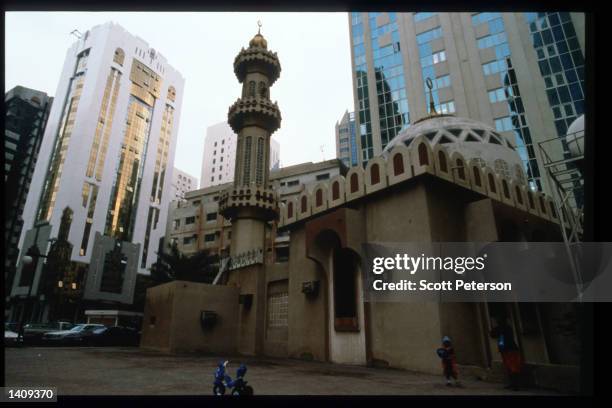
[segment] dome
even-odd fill
[[[386,157],[394,146],[402,144],[409,146],[414,139],[421,136],[428,140],[431,146],[442,145],[450,156],[457,151],[467,160],[475,160],[480,162],[482,166],[488,166],[498,173],[509,178],[516,178],[516,166],[523,170],[522,160],[510,142],[489,125],[467,118],[463,118],[452,115],[436,115],[418,121],[398,134],[395,138],[390,141],[381,154]]]
[[[253,37],[249,43],[250,48],[251,47],[257,47],[267,49],[267,40],[259,33]]]
[[[576,119],[572,122],[567,131],[566,141],[569,149],[573,157],[582,156],[584,155],[584,115],[581,115]]]

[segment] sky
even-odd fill
[[[241,87],[233,71],[233,59],[257,32],[257,20],[262,22],[261,32],[268,42],[268,49],[278,53],[282,69],[280,79],[270,88],[271,99],[278,102],[282,117],[281,128],[272,135],[281,145],[281,166],[335,158],[335,125],[346,110],[353,111],[353,101],[348,18],[346,13],[283,13],[125,12],[7,12],[5,22],[5,85],[7,90],[19,85],[55,95],[67,49],[77,40],[69,34],[76,28],[82,33],[96,25],[111,21],[119,24],[132,34],[141,38],[167,59],[168,63],[185,77],[185,85],[174,166],[200,179],[204,140],[207,127],[227,120],[228,107],[240,96]]]

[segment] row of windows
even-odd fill
[[[437,27],[435,28],[430,30],[419,34],[416,36],[418,46],[423,44],[431,41],[442,36],[442,29],[441,27]]]
[[[481,38],[477,40],[477,44],[480,49],[496,46],[502,43],[507,42],[507,38],[505,32],[501,32],[496,34],[486,36]]]
[[[436,15],[438,13],[434,12],[417,12],[419,13],[414,13],[414,21],[416,22],[423,21],[432,17]]]
[[[501,17],[501,13],[497,12],[484,12],[482,13],[478,13],[472,16],[472,23],[475,27],[476,26],[482,23]]]
[[[488,93],[490,102],[492,103],[504,101],[513,96],[511,87],[501,87],[494,90],[489,91]]]
[[[446,61],[446,54],[444,50],[443,50],[421,59],[421,66],[424,67],[434,65],[441,62]]]

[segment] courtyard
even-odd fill
[[[233,377],[241,361],[248,365],[248,371],[245,378],[254,389],[256,395],[505,395],[559,395],[551,391],[530,389],[518,391],[510,391],[504,388],[504,384],[481,381],[467,374],[462,379],[462,387],[445,387],[443,377],[392,369],[352,366],[287,359],[220,356],[193,354],[174,355],[126,347],[103,348],[89,347],[22,347],[18,348],[5,348],[5,372],[6,386],[56,387],[59,395],[211,395],[214,370],[219,360],[224,357],[230,361],[228,368],[229,375]]]

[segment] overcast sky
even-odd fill
[[[281,144],[281,165],[286,166],[308,161],[318,161],[335,157],[335,124],[346,110],[353,110],[349,33],[347,13],[196,13],[48,12],[7,12],[6,16],[5,39],[5,59],[6,90],[21,85],[55,95],[66,51],[76,39],[68,33],[75,29],[83,33],[95,25],[113,21],[123,26],[126,30],[148,42],[150,46],[166,57],[169,64],[182,73],[186,80],[174,166],[200,179],[202,151],[206,127],[227,120],[227,109],[240,95],[240,86],[233,72],[233,60],[242,47],[247,47],[249,41],[257,31],[257,21],[262,20],[262,33],[268,42],[268,48],[278,53],[282,69],[280,78],[271,89],[271,99],[278,101],[282,116],[281,128],[272,135]]]

